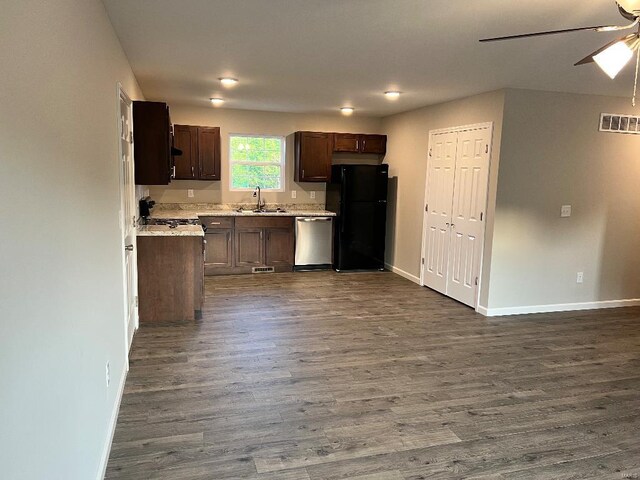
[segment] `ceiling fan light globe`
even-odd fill
[[[615,79],[618,74],[631,59],[635,51],[629,47],[626,42],[620,41],[611,46],[593,57],[593,58],[596,63],[611,79]]]

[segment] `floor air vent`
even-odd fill
[[[274,267],[253,267],[252,269],[252,273],[274,273],[275,271]]]
[[[620,114],[614,114],[602,113],[600,119],[600,126],[599,130],[603,132],[633,134],[640,135],[640,117],[636,116]]]

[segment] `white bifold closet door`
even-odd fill
[[[425,229],[425,245],[423,275],[423,284],[472,307],[477,306],[477,290],[481,264],[489,168],[490,127],[449,133],[433,134],[430,141],[430,153],[427,182],[427,199]]]

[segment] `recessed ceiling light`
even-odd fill
[[[224,99],[220,98],[210,98],[211,103],[215,106],[221,106],[225,101]]]
[[[342,107],[340,110],[342,114],[348,116],[353,114],[355,110],[353,107]]]
[[[401,92],[398,91],[387,91],[383,94],[389,99],[394,100],[400,97]]]
[[[219,79],[223,86],[227,87],[231,87],[235,86],[238,82],[239,81],[235,78],[229,77],[221,77]]]

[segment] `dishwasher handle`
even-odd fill
[[[296,220],[299,222],[315,222],[326,221],[330,221],[333,219],[330,217],[298,217]]]

